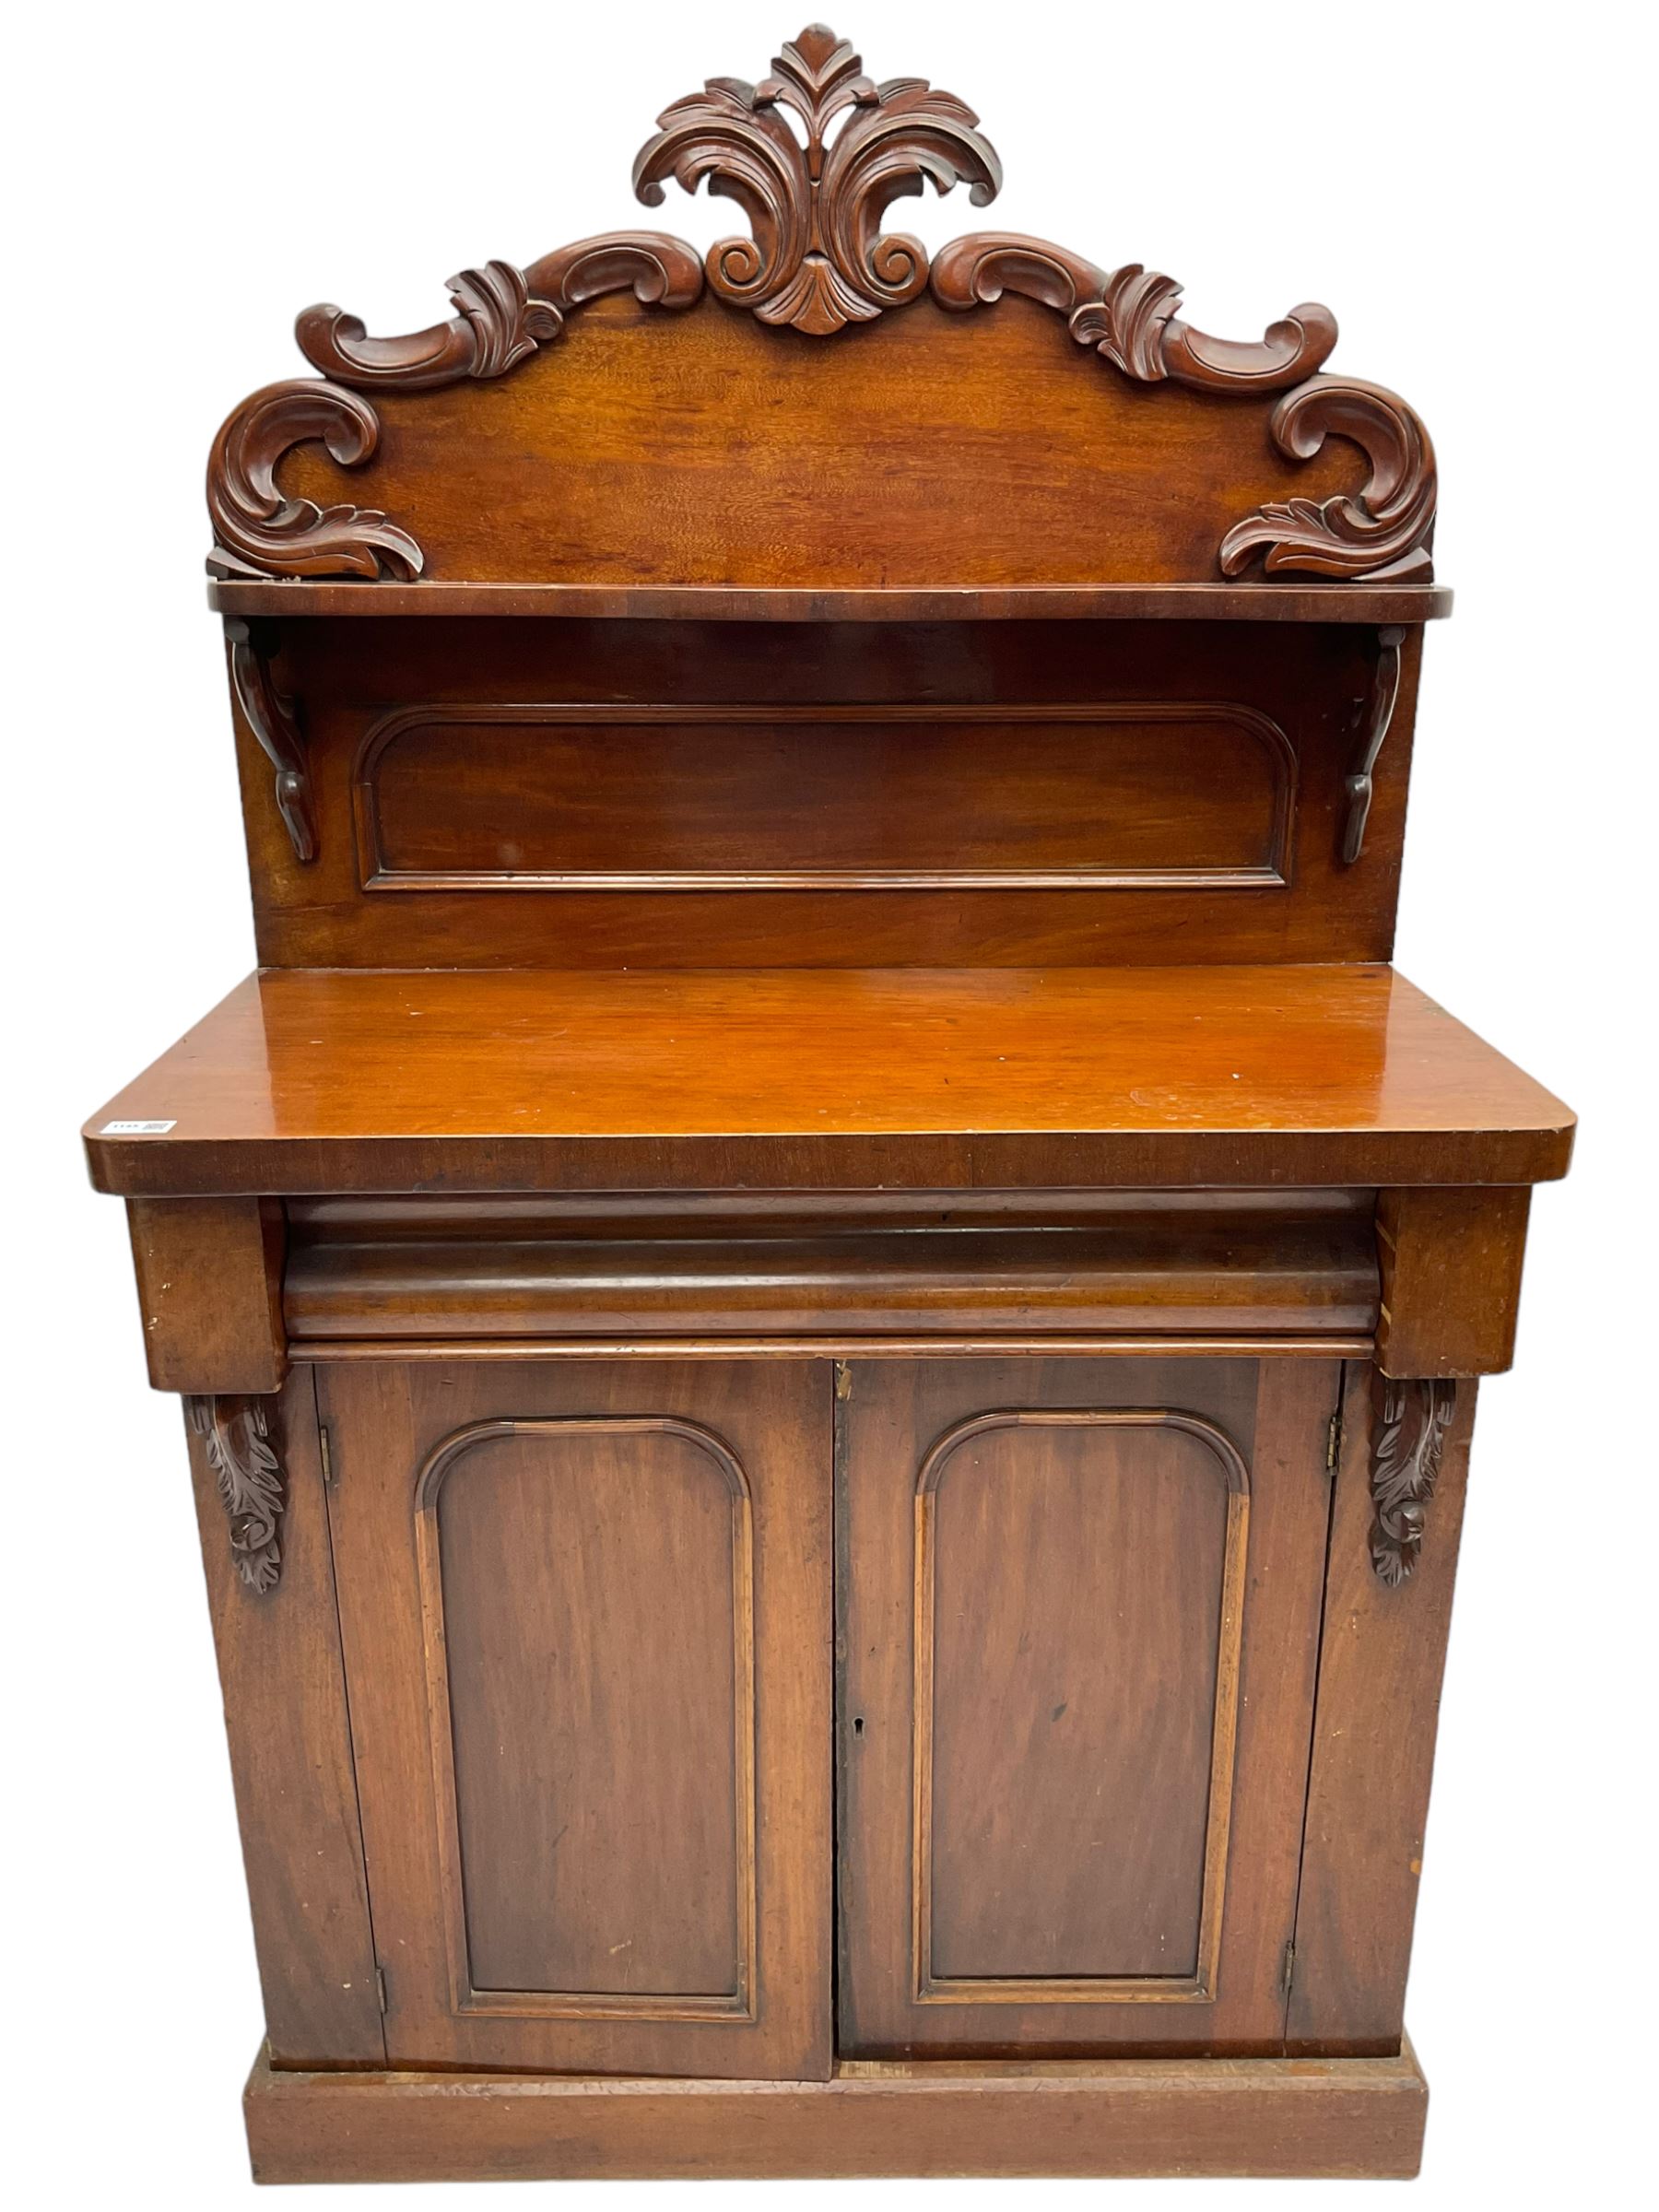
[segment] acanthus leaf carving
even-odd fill
[[[446,285],[458,312],[453,319],[403,337],[370,338],[361,320],[328,303],[307,308],[296,320],[295,335],[300,349],[320,372],[346,385],[418,390],[435,388],[468,376],[485,378],[500,376],[560,330],[563,320],[553,304],[531,297],[525,276],[504,261],[492,261],[451,277]]]
[[[200,1395],[186,1400],[191,1427],[203,1441],[206,1455],[228,1518],[231,1552],[239,1577],[253,1592],[264,1594],[276,1588],[282,1567],[277,1528],[285,1505],[282,1468],[270,1437],[265,1402],[258,1397]]]
[[[314,861],[319,848],[307,750],[295,700],[276,686],[265,641],[258,627],[239,619],[227,619],[224,629],[230,651],[230,671],[235,696],[249,727],[274,769],[276,801],[297,858],[303,865]]]
[[[1305,302],[1271,325],[1261,342],[1220,341],[1178,319],[1181,288],[1175,279],[1132,263],[1109,273],[1056,244],[1018,234],[988,232],[965,236],[943,247],[932,265],[931,289],[941,305],[958,312],[995,301],[1006,291],[1018,292],[1065,315],[1071,335],[1136,382],[1172,381],[1214,391],[1277,391],[1303,381],[1321,366],[1336,344],[1337,325],[1328,308]]]
[[[305,310],[296,321],[296,342],[315,368],[343,385],[409,391],[434,389],[466,378],[488,380],[503,376],[544,345],[560,336],[568,312],[606,293],[630,289],[645,303],[673,310],[690,306],[702,289],[702,264],[690,245],[665,234],[629,231],[579,241],[545,257],[524,272],[500,259],[457,274],[446,285],[458,312],[449,321],[394,339],[369,337],[361,320],[326,303]]]
[[[787,44],[760,85],[718,77],[666,110],[633,167],[635,194],[648,206],[663,204],[663,180],[671,176],[690,193],[707,179],[711,194],[736,200],[750,223],[751,237],[717,241],[705,262],[711,288],[729,304],[751,310],[760,321],[825,336],[917,297],[927,282],[929,263],[922,242],[906,234],[883,234],[882,220],[894,199],[918,194],[927,181],[941,194],[966,181],[974,205],[986,206],[1001,186],[1001,162],[964,101],[915,77],[873,83],[850,43],[816,23]],[[782,108],[800,118],[805,144],[789,125]]]
[[[1382,387],[1347,378],[1316,376],[1284,395],[1268,426],[1274,442],[1288,458],[1305,462],[1320,453],[1328,436],[1339,436],[1359,446],[1370,463],[1371,476],[1359,494],[1339,494],[1322,502],[1299,498],[1265,505],[1227,532],[1219,553],[1223,573],[1237,576],[1262,554],[1265,575],[1295,570],[1330,577],[1418,580],[1432,573],[1428,547],[1436,511],[1438,472],[1429,431],[1406,403]]]
[[[692,306],[700,296],[704,280],[702,260],[693,246],[671,234],[650,231],[605,233],[568,244],[541,258],[525,274],[533,294],[566,314],[604,295],[630,289],[641,303],[679,312]]]
[[[1411,1575],[1418,1562],[1426,1527],[1426,1509],[1440,1472],[1446,1436],[1455,1414],[1456,1384],[1448,1380],[1402,1380],[1380,1376],[1376,1377],[1370,1480],[1374,1513],[1371,1549],[1373,1571],[1383,1583],[1395,1588]]]
[[[824,336],[911,301],[929,287],[938,305],[963,311],[1018,291],[1065,316],[1070,335],[1133,380],[1234,395],[1283,394],[1268,425],[1272,442],[1293,463],[1312,459],[1332,435],[1359,446],[1371,470],[1359,492],[1268,502],[1228,529],[1218,553],[1223,575],[1298,573],[1343,580],[1428,581],[1437,487],[1433,450],[1420,419],[1382,387],[1318,373],[1336,341],[1335,319],[1319,303],[1298,305],[1253,342],[1220,340],[1182,321],[1178,283],[1136,263],[1109,271],[1045,241],[989,231],[958,240],[932,260],[916,239],[881,227],[895,200],[966,182],[977,206],[1000,190],[1001,164],[971,108],[918,77],[873,82],[850,43],[818,23],[787,43],[760,84],[720,76],[665,110],[633,166],[637,196],[660,206],[666,179],[737,202],[751,234],[717,241],[702,262],[686,242],[655,231],[620,232],[580,241],[523,269],[493,260],[450,279],[453,315],[405,337],[371,338],[359,320],[328,305],[306,310],[296,325],[300,347],[328,381],[283,382],[255,394],[222,427],[209,461],[208,497],[217,539],[207,566],[221,578],[417,577],[425,564],[415,538],[378,511],[285,497],[276,483],[276,466],[294,445],[319,439],[343,468],[372,457],[380,426],[361,390],[425,391],[465,378],[499,379],[561,334],[570,311],[605,294],[630,288],[645,305],[689,307],[703,288],[763,322]]]
[[[323,510],[309,499],[290,499],[275,483],[275,467],[286,453],[304,441],[320,440],[342,468],[362,465],[378,445],[379,422],[368,402],[353,392],[322,381],[294,380],[267,387],[250,397],[221,427],[210,453],[206,489],[216,538],[206,566],[218,576],[347,576],[415,578],[425,563],[416,540],[379,511],[343,504]]]

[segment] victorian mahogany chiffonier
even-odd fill
[[[708,183],[741,229],[702,256],[670,234],[628,229],[453,277],[449,319],[393,337],[329,305],[298,319],[309,375],[266,386],[229,417],[209,456],[211,603],[223,621],[261,968],[87,1126],[94,1182],[126,1199],[151,1381],[183,1398],[268,2026],[245,2101],[261,2180],[833,2174],[1410,2174],[1427,2097],[1401,2018],[1477,1379],[1510,1365],[1531,1186],[1566,1171],[1571,1114],[1390,967],[1423,637],[1451,601],[1431,576],[1435,453],[1403,399],[1326,367],[1335,319],[1304,303],[1248,343],[1206,335],[1167,276],[988,229],[929,253],[886,221],[924,182],[990,203],[1001,169],[971,109],[917,76],[873,80],[850,45],[811,25],[753,83],[721,76],[666,109],[632,170],[641,202]]]

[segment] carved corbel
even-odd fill
[[[1377,630],[1378,656],[1370,695],[1364,710],[1364,730],[1355,770],[1346,780],[1347,805],[1342,844],[1342,861],[1350,866],[1359,859],[1373,796],[1373,771],[1391,726],[1398,695],[1401,675],[1402,649],[1406,633],[1404,627],[1385,626]]]
[[[317,858],[318,841],[307,750],[295,700],[277,688],[272,675],[269,652],[260,627],[234,618],[225,622],[234,691],[247,724],[274,768],[276,800],[298,861],[306,865]]]
[[[230,1548],[238,1574],[246,1586],[262,1595],[276,1588],[282,1568],[277,1528],[285,1505],[283,1471],[269,1433],[265,1399],[213,1395],[189,1397],[185,1402],[192,1429],[201,1439],[229,1520]]]
[[[1440,1472],[1445,1439],[1456,1410],[1456,1383],[1446,1380],[1397,1380],[1378,1375],[1373,1381],[1373,1415],[1370,1485],[1375,1515],[1371,1545],[1373,1571],[1385,1585],[1397,1587],[1414,1572],[1425,1534],[1427,1507]]]

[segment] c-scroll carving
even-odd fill
[[[720,77],[667,109],[633,165],[635,194],[647,206],[663,204],[663,180],[671,176],[691,193],[707,178],[711,193],[739,202],[753,236],[717,241],[706,259],[708,280],[718,297],[764,321],[822,337],[916,298],[928,281],[928,254],[913,236],[882,234],[881,221],[893,200],[920,194],[926,180],[941,194],[967,181],[974,206],[986,206],[1001,186],[1001,162],[966,103],[916,77],[872,82],[852,45],[816,23],[786,45],[761,84]],[[805,144],[779,111],[791,110],[803,125]]]
[[[277,1526],[285,1505],[282,1468],[270,1439],[265,1402],[258,1397],[212,1396],[191,1396],[186,1402],[191,1427],[201,1439],[229,1520],[231,1552],[240,1579],[253,1591],[264,1594],[275,1589],[280,1578],[281,1559]]]
[[[447,286],[458,312],[453,319],[403,337],[370,338],[361,321],[329,304],[304,310],[296,322],[297,343],[312,365],[342,385],[410,391],[432,389],[467,378],[498,379],[563,331],[567,313],[606,293],[631,289],[642,303],[679,311],[694,303],[702,289],[702,265],[693,247],[665,233],[614,233],[577,241],[544,257],[524,273],[499,259],[450,278]]]
[[[1445,1380],[1397,1380],[1378,1375],[1374,1380],[1374,1417],[1370,1480],[1375,1516],[1371,1547],[1374,1572],[1389,1587],[1398,1586],[1415,1571],[1424,1536],[1427,1501],[1431,1497],[1441,1466],[1446,1435],[1455,1413],[1456,1384]]]
[[[1267,504],[1229,530],[1219,551],[1223,573],[1237,576],[1261,553],[1265,575],[1295,570],[1332,577],[1421,581],[1431,574],[1429,547],[1436,511],[1437,474],[1433,447],[1425,426],[1406,402],[1380,386],[1347,379],[1319,376],[1287,394],[1275,409],[1269,427],[1273,441],[1288,459],[1312,460],[1332,434],[1349,440],[1366,454],[1371,472],[1360,493],[1337,495],[1320,503],[1302,499]]]
[[[1373,772],[1393,721],[1401,679],[1402,648],[1406,633],[1404,627],[1391,625],[1378,629],[1378,660],[1365,710],[1365,727],[1356,768],[1346,780],[1347,805],[1342,848],[1342,861],[1350,866],[1359,859],[1373,796]]]
[[[340,576],[415,578],[425,563],[416,540],[378,511],[340,505],[324,510],[309,500],[287,498],[274,481],[276,464],[290,448],[311,440],[320,440],[341,467],[354,467],[371,459],[378,441],[379,421],[368,403],[353,392],[324,382],[297,380],[268,386],[244,402],[219,429],[210,453],[206,490],[216,539],[206,563],[210,572],[222,577]]]
[[[1215,391],[1277,391],[1307,378],[1328,357],[1337,339],[1336,321],[1325,306],[1310,302],[1294,308],[1255,344],[1216,339],[1177,319],[1182,288],[1175,280],[1131,263],[1110,273],[1049,241],[1016,234],[979,233],[955,241],[942,249],[933,263],[931,288],[939,304],[957,312],[992,302],[1012,290],[1066,316],[1071,335],[1137,382],[1171,381]]]
[[[250,729],[275,770],[275,798],[298,861],[306,865],[317,858],[318,841],[308,757],[296,701],[275,684],[265,642],[257,627],[239,619],[227,619],[224,629],[230,650],[231,678],[238,702]]]

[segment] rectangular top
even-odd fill
[[[388,1193],[547,1190],[1524,1183],[1565,1173],[1574,1119],[1568,1109],[1386,965],[1034,970],[770,970],[644,972],[271,970],[251,977],[86,1125],[94,1184],[120,1194]]]

